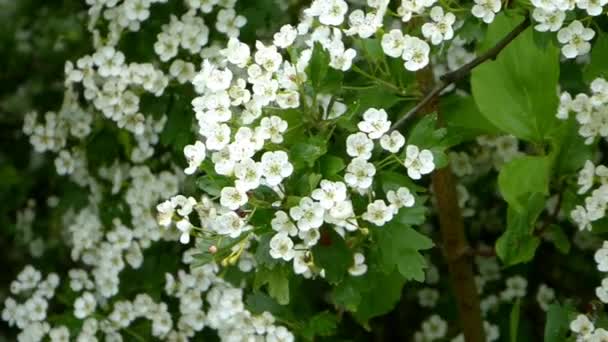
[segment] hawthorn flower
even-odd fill
[[[377,139],[379,138],[390,129],[391,122],[387,119],[388,115],[384,109],[380,109],[370,108],[363,113],[363,119],[365,120],[358,123],[358,128],[363,132],[367,133],[370,139]]]
[[[229,89],[233,75],[231,71],[228,69],[221,70],[216,66],[212,64],[209,60],[205,59],[203,62],[202,70],[193,78],[192,82],[197,92],[201,94],[205,94],[205,89],[208,89],[213,92]]]
[[[607,4],[608,4],[608,0],[577,0],[576,4],[578,8],[586,10],[589,15],[592,16],[597,16],[601,15],[603,11],[603,7]]]
[[[363,219],[374,224],[378,226],[382,226],[393,218],[393,210],[390,209],[383,200],[376,200],[368,205],[366,212],[362,216]]]
[[[581,55],[587,54],[591,48],[590,40],[595,36],[595,32],[589,28],[585,28],[581,22],[575,19],[570,25],[559,30],[557,36],[558,41],[564,45],[561,50],[563,55],[567,58],[574,58]]]
[[[97,301],[93,295],[89,292],[84,292],[81,296],[76,299],[74,303],[74,316],[79,319],[83,319],[87,317],[92,314],[95,310],[97,305]]]
[[[320,238],[320,234],[319,229],[315,228],[304,231],[303,230],[299,231],[298,236],[301,239],[305,246],[310,247],[312,247],[316,245]]]
[[[366,273],[367,271],[367,266],[365,263],[365,256],[361,253],[354,253],[353,258],[354,263],[348,270],[349,274],[353,276],[360,276]]]
[[[274,34],[273,39],[273,44],[280,48],[286,48],[292,45],[296,38],[298,34],[297,29],[290,25],[284,25],[278,32]]]
[[[583,169],[579,170],[579,175],[577,183],[579,186],[578,194],[583,194],[587,192],[594,184],[595,169],[594,163],[589,160],[587,160],[584,165]]]
[[[428,339],[432,341],[443,338],[447,333],[447,323],[439,316],[435,314],[428,319],[422,323],[422,331],[424,336]]]
[[[68,175],[73,173],[76,165],[75,161],[70,152],[66,150],[61,150],[58,155],[54,162],[57,174],[62,175]]]
[[[273,72],[277,71],[280,67],[283,60],[281,54],[277,50],[276,46],[272,45],[266,46],[262,43],[260,41],[256,41],[256,47],[257,51],[254,55],[254,59],[256,63],[268,72]]]
[[[293,249],[294,245],[293,241],[289,237],[286,233],[276,233],[271,239],[269,243],[270,247],[270,255],[275,259],[282,259],[286,261],[293,259],[295,253]]]
[[[570,330],[580,335],[584,338],[592,334],[595,329],[594,325],[589,319],[586,315],[580,314],[570,324]]]
[[[601,272],[608,272],[608,241],[604,241],[602,248],[598,249],[594,255],[594,260],[596,261],[598,270]]]
[[[266,152],[262,155],[261,160],[261,164],[262,174],[269,185],[275,186],[281,183],[283,179],[287,178],[292,174],[293,170],[293,166],[288,160],[288,156],[286,152],[282,151],[276,151],[272,152]]]
[[[196,141],[194,145],[188,145],[184,147],[184,154],[189,165],[184,171],[186,174],[190,175],[194,173],[198,168],[205,158],[206,152],[205,145],[200,141]]]
[[[291,208],[289,212],[291,217],[297,222],[297,227],[302,231],[307,231],[314,228],[319,228],[323,223],[324,209],[318,202],[314,202],[311,198],[307,197],[303,197],[300,201],[298,206]]]
[[[220,54],[224,56],[228,61],[230,63],[242,68],[245,67],[250,59],[250,49],[248,45],[239,41],[238,38],[230,38],[225,49],[220,50]]]
[[[382,38],[381,43],[382,48],[385,54],[391,57],[396,58],[400,57],[403,53],[405,46],[405,38],[401,30],[393,29],[387,33],[383,34]]]
[[[399,208],[406,207],[413,207],[415,200],[409,189],[405,187],[400,187],[397,191],[389,190],[386,195],[389,203],[392,209],[393,208],[396,214]]]
[[[425,67],[429,62],[429,56],[430,48],[428,44],[424,41],[416,37],[406,36],[404,44],[404,51],[402,55],[403,60],[405,61],[404,65],[407,70],[412,71],[416,71]]]
[[[454,35],[454,32],[452,27],[456,19],[454,14],[449,12],[444,14],[442,7],[436,6],[431,9],[430,14],[431,19],[435,22],[431,23],[425,23],[422,27],[422,33],[425,38],[430,40],[433,45],[438,45],[443,41],[452,39]]]
[[[604,303],[608,303],[608,278],[604,278],[601,283],[601,286],[597,287],[596,288],[595,292],[597,297]]]
[[[240,28],[244,26],[247,21],[245,17],[237,14],[233,8],[229,8],[227,9],[223,9],[218,12],[216,20],[216,29],[220,32],[225,33],[229,37],[238,37]]]
[[[342,24],[345,15],[348,9],[347,3],[343,0],[314,0],[308,9],[304,11],[306,15],[318,17],[320,23],[324,25],[332,25],[336,26]]]
[[[420,179],[422,174],[423,175],[430,173],[434,170],[435,166],[433,160],[433,156],[430,150],[420,150],[417,146],[413,145],[408,145],[406,148],[406,158],[404,164],[407,170],[408,176],[413,179]]]
[[[473,6],[471,11],[474,16],[481,19],[488,24],[494,21],[495,14],[499,12],[501,8],[501,0],[475,0],[475,5]]]
[[[539,304],[539,305],[543,311],[547,311],[549,307],[549,306],[555,299],[555,291],[551,288],[549,287],[545,284],[541,284],[537,292],[536,299]]]
[[[398,153],[400,149],[405,145],[405,139],[401,133],[397,131],[394,131],[389,134],[384,134],[380,139],[380,144],[382,148],[392,153]]]
[[[192,229],[192,225],[188,219],[184,218],[176,223],[177,228],[181,233],[179,240],[181,244],[188,244],[190,241],[190,230]]]
[[[536,31],[543,32],[549,31],[554,32],[558,31],[562,26],[566,15],[564,11],[557,10],[551,11],[538,7],[534,9],[532,16],[539,23],[533,27]]]
[[[247,158],[235,164],[234,170],[234,174],[237,179],[235,182],[235,187],[243,191],[246,191],[257,188],[260,184],[260,179],[262,175],[261,168],[260,164],[256,162],[249,158]]]
[[[232,238],[236,238],[240,236],[242,232],[248,230],[249,228],[245,223],[241,217],[235,212],[229,211],[217,217],[215,228],[218,234],[227,235]]]
[[[274,217],[271,221],[271,228],[279,233],[284,232],[291,236],[296,236],[298,232],[296,227],[290,219],[288,215],[283,211],[280,210],[275,213]]]
[[[350,186],[354,188],[367,189],[371,186],[376,170],[373,164],[369,163],[363,158],[354,158],[347,167],[344,177],[345,182]]]
[[[328,209],[332,208],[336,203],[340,203],[346,199],[346,185],[341,182],[333,182],[326,180],[321,180],[320,184],[320,188],[313,190],[311,197],[319,202],[323,208]]]
[[[236,210],[243,205],[247,203],[248,197],[245,192],[234,187],[224,187],[221,191],[220,204],[225,207],[232,210]]]
[[[347,154],[352,157],[358,157],[367,160],[371,158],[374,145],[372,140],[364,133],[359,132],[349,135],[346,140]]]
[[[263,118],[260,122],[260,126],[263,138],[266,139],[270,139],[272,143],[279,144],[283,142],[283,135],[288,127],[288,123],[284,120],[277,116],[272,116]]]

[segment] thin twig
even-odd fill
[[[418,103],[392,125],[390,131],[392,131],[398,128],[412,116],[416,114],[443,91],[447,87],[453,83],[467,76],[471,71],[473,69],[487,60],[494,60],[502,50],[520,34],[530,25],[530,21],[527,17],[506,36],[490,49],[470,62],[455,70],[447,73],[441,76],[439,81],[432,90],[427,93],[419,103]]]

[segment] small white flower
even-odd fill
[[[95,311],[97,304],[95,297],[89,292],[84,292],[81,296],[76,299],[74,303],[74,316],[77,318],[82,320],[90,315]]]
[[[424,41],[416,37],[406,36],[404,44],[404,51],[402,55],[403,60],[405,61],[404,65],[407,70],[412,71],[416,71],[425,67],[429,62],[429,58],[430,46]]]
[[[178,229],[181,233],[180,237],[179,239],[182,244],[188,244],[190,241],[190,230],[192,229],[192,225],[187,218],[184,218],[176,223],[177,230]]]
[[[237,38],[230,38],[225,49],[220,50],[220,54],[226,57],[229,62],[237,66],[242,68],[246,66],[250,58],[250,49],[248,45],[239,41]]]
[[[272,237],[269,243],[270,247],[270,255],[275,259],[282,259],[288,261],[292,259],[295,254],[293,249],[294,245],[293,241],[289,237],[286,233],[278,233]]]
[[[298,34],[297,29],[290,25],[285,25],[280,28],[279,32],[275,33],[273,37],[273,44],[280,48],[286,48],[292,45],[296,38]]]
[[[277,211],[274,216],[274,217],[271,221],[271,228],[279,233],[284,232],[291,236],[296,236],[298,232],[296,227],[290,219],[288,215],[283,211]]]
[[[184,147],[184,154],[189,165],[184,171],[185,173],[189,175],[193,174],[204,160],[206,155],[206,149],[204,144],[200,141],[196,141],[194,145],[188,145]]]
[[[367,271],[367,266],[365,263],[365,256],[361,253],[355,253],[353,256],[354,263],[348,270],[349,274],[353,276],[360,276],[366,273]]]
[[[558,31],[562,26],[566,15],[564,11],[557,10],[551,11],[546,10],[542,8],[535,8],[533,12],[533,18],[539,23],[534,27],[536,31],[543,32],[549,31],[554,32]]]
[[[386,33],[382,36],[381,45],[383,50],[385,54],[391,57],[396,58],[400,57],[403,53],[405,46],[405,40],[402,31],[397,29],[394,29]]]
[[[415,201],[414,197],[411,193],[409,189],[405,187],[400,187],[396,192],[392,190],[387,192],[387,199],[393,209],[397,212],[399,208],[406,207],[411,207],[414,205]]]
[[[382,226],[393,218],[394,211],[389,208],[383,200],[376,200],[368,205],[366,212],[362,216],[363,219],[374,224],[378,226]]]
[[[311,197],[319,202],[323,208],[328,209],[332,208],[336,203],[340,203],[346,199],[346,185],[341,182],[333,182],[326,180],[322,180],[320,183],[320,188],[312,191]]]
[[[350,186],[354,188],[364,189],[368,189],[371,185],[373,181],[373,177],[376,172],[374,165],[368,162],[362,158],[354,158],[351,162],[347,167],[344,177],[345,182]]]
[[[442,7],[436,6],[431,9],[430,14],[431,19],[435,22],[431,23],[425,23],[422,27],[422,33],[425,38],[429,39],[433,45],[438,45],[443,41],[453,39],[454,33],[452,26],[456,19],[454,14],[449,12],[444,14]]]
[[[260,185],[260,181],[262,174],[261,165],[249,158],[248,158],[235,164],[234,171],[234,175],[238,178],[235,182],[235,187],[240,190],[244,192],[256,188]]]
[[[238,189],[234,187],[224,187],[221,191],[220,204],[225,207],[232,210],[236,210],[243,205],[247,203],[248,199],[247,195],[245,192]]]
[[[579,186],[578,194],[584,194],[593,186],[595,173],[595,167],[593,163],[589,160],[587,160],[584,165],[583,169],[579,170],[579,175],[577,183]]]
[[[297,221],[297,225],[299,229],[303,231],[307,231],[314,228],[319,228],[323,223],[324,209],[319,203],[315,202],[309,197],[303,197],[300,201],[298,206],[290,208],[290,215],[293,219]]]
[[[263,139],[270,139],[272,143],[279,144],[283,142],[283,133],[288,129],[288,123],[284,120],[277,116],[272,116],[263,118],[260,122],[260,126]]]
[[[307,15],[311,16],[315,16],[319,18],[319,22],[324,25],[340,25],[344,21],[344,17],[348,9],[347,3],[343,0],[314,0],[308,9],[304,11]]]
[[[374,145],[372,140],[364,133],[359,132],[349,135],[346,140],[347,154],[352,157],[359,157],[367,160],[371,158]]]
[[[232,238],[236,238],[240,236],[243,231],[249,230],[250,226],[247,226],[243,220],[239,215],[234,212],[229,211],[217,217],[214,227],[218,234],[227,235]]]
[[[406,148],[406,158],[404,162],[404,165],[407,169],[408,176],[413,179],[420,179],[422,174],[423,175],[430,173],[434,170],[435,166],[433,160],[433,154],[428,150],[424,150],[420,151],[418,147],[414,145],[408,145]]]
[[[564,45],[561,50],[563,55],[568,58],[574,58],[581,55],[587,54],[591,48],[590,40],[595,36],[595,32],[589,28],[585,28],[581,22],[575,19],[570,25],[559,30],[557,36],[558,41]]]
[[[293,170],[293,166],[288,160],[288,156],[286,152],[282,151],[275,151],[273,152],[266,152],[262,155],[261,162],[262,173],[267,183],[272,186],[275,186],[281,183],[284,179],[292,174]]]
[[[363,132],[367,133],[370,139],[377,139],[379,138],[390,129],[391,122],[388,120],[388,116],[386,112],[382,109],[370,108],[363,113],[363,119],[365,120],[358,123],[358,128]]]
[[[598,249],[594,255],[594,260],[596,261],[598,270],[601,272],[608,272],[608,241],[604,241],[603,246],[599,249]]]
[[[392,153],[398,153],[400,149],[405,145],[405,139],[401,133],[397,131],[394,131],[389,134],[384,134],[380,139],[380,144],[382,148]]]
[[[601,283],[601,286],[596,288],[596,296],[604,303],[608,303],[608,278],[604,278]]]
[[[494,21],[495,14],[499,12],[501,8],[501,0],[475,0],[475,5],[473,6],[471,11],[474,16],[481,19],[488,24]]]
[[[570,330],[580,335],[584,338],[592,334],[595,328],[593,323],[589,319],[586,315],[580,314],[570,324]]]

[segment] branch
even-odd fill
[[[527,17],[524,20],[494,46],[470,62],[453,71],[447,73],[441,76],[439,82],[423,97],[424,98],[392,125],[390,131],[392,131],[398,128],[412,116],[416,114],[430,102],[434,99],[447,87],[453,83],[467,76],[471,71],[473,69],[487,60],[495,60],[499,53],[530,25],[530,21]]]
[[[444,253],[450,277],[450,283],[457,304],[459,320],[466,342],[486,342],[476,283],[474,278],[472,258],[469,253],[471,249],[466,238],[463,218],[458,202],[458,197],[455,180],[449,165],[443,168],[435,170],[432,175],[432,184],[439,220],[439,224],[442,241],[442,249]],[[428,66],[416,73],[417,84],[422,92],[437,88],[434,84],[432,68]],[[439,113],[438,101],[432,95],[427,102],[421,102],[418,106],[421,114]],[[443,120],[439,120],[440,125]]]

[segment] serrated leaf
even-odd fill
[[[335,313],[332,313],[328,311],[324,311],[315,315],[306,321],[304,326],[300,332],[305,339],[309,340],[313,340],[315,336],[331,336],[335,334],[337,327],[338,323],[338,319]]]
[[[325,155],[320,158],[319,163],[320,161],[321,172],[324,178],[329,178],[336,175],[340,172],[345,169],[346,165],[343,159],[339,157],[331,155]]]
[[[502,195],[506,202],[518,212],[522,212],[527,204],[526,200],[530,197],[525,194],[537,193],[544,194],[548,194],[548,190],[551,168],[551,158],[544,156],[522,156],[512,160],[501,169],[498,179],[499,188]]]
[[[541,142],[557,123],[555,115],[558,104],[557,96],[548,96],[547,92],[557,88],[559,76],[559,50],[551,43],[541,50],[534,42],[532,28],[528,28],[503,49],[494,61],[487,61],[473,70],[471,78],[472,92],[476,103],[480,111],[490,122],[503,131],[514,135],[524,140]],[[505,31],[509,31],[521,22],[524,18],[516,16],[508,17],[501,13],[489,27],[486,40],[494,42],[505,36]]]
[[[263,267],[259,267],[257,270],[254,282],[254,288],[259,290],[262,286],[267,285],[268,294],[280,304],[286,306],[289,302],[289,280],[290,270],[285,267],[277,267],[270,269]]]
[[[308,167],[313,167],[316,161],[327,152],[327,141],[319,137],[312,137],[305,141],[294,144],[291,148],[289,153],[290,159],[296,170]]]
[[[315,264],[317,266],[325,269],[325,279],[329,282],[335,284],[340,282],[344,277],[348,269],[353,263],[353,254],[342,237],[333,229],[323,229],[321,232],[323,242],[319,243],[313,247],[312,252]]]
[[[590,55],[590,63],[586,65],[583,71],[583,76],[585,81],[589,83],[598,77],[608,78],[608,34],[600,31],[597,38],[594,43]]]

